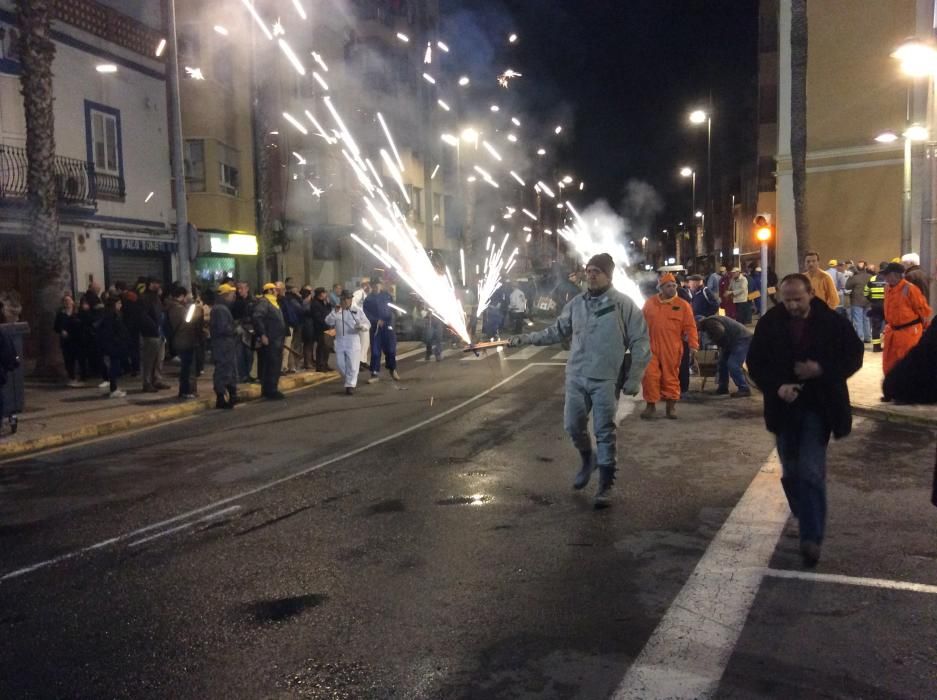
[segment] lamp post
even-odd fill
[[[696,179],[696,171],[688,166],[683,166],[680,171],[681,176],[691,178],[691,221],[693,218],[695,210],[696,212],[695,201]]]
[[[756,232],[756,237],[760,243],[761,260],[760,291],[760,316],[764,316],[767,310],[767,294],[768,260],[768,242],[772,236],[772,232],[770,226],[766,225],[760,225]]]
[[[168,4],[168,70],[170,125],[170,138],[172,158],[172,170],[175,199],[178,266],[178,278],[183,285],[189,286],[191,282],[191,266],[184,164],[184,153],[179,76],[178,51],[175,5],[175,0],[170,0]]]
[[[937,165],[935,161],[934,144],[927,132],[927,127],[932,127],[937,120],[935,98],[935,76],[937,72],[937,47],[932,29],[930,38],[923,40],[911,40],[898,47],[891,55],[900,62],[900,71],[913,79],[926,78],[926,122],[924,126],[912,124],[905,132],[905,172],[906,184],[903,202],[907,199],[909,212],[907,216],[903,216],[902,239],[902,252],[911,252],[910,221],[910,203],[909,166],[911,151],[910,143],[915,135],[927,142],[928,156],[922,191],[920,256],[921,265],[929,279],[934,275],[934,255],[937,244],[934,240],[937,212],[934,207],[937,203],[933,190],[937,180]],[[931,302],[937,301],[937,289],[931,284]],[[909,122],[912,117],[909,104]]]
[[[696,109],[689,113],[689,120],[692,125],[700,125],[706,122],[707,128],[707,167],[706,190],[706,204],[705,208],[707,216],[711,219],[712,211],[712,196],[711,151],[711,147],[712,143],[711,138],[712,115],[708,112],[701,109]]]

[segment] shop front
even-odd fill
[[[196,283],[206,288],[216,286],[226,277],[246,281],[256,288],[258,243],[255,235],[243,234],[206,232],[201,231],[200,250],[207,250],[197,257],[193,265],[193,276]]]
[[[172,280],[172,258],[177,249],[176,241],[101,236],[103,252],[105,286],[109,287],[117,281],[125,282],[130,286],[140,278],[152,277],[162,280],[165,284]]]

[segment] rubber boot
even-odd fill
[[[590,450],[580,452],[582,462],[581,467],[574,480],[573,488],[577,490],[583,489],[589,482],[591,475],[595,468],[594,452]]]
[[[646,420],[654,419],[656,411],[656,403],[647,402],[645,410],[640,414],[640,418]]]
[[[669,419],[677,419],[676,410],[676,400],[666,400],[666,417]]]
[[[616,469],[615,465],[598,465],[599,476],[598,487],[594,499],[594,507],[597,509],[605,508],[611,505],[611,492],[614,482]]]

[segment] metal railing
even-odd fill
[[[123,198],[123,182],[118,176],[103,176],[112,182],[102,182],[102,175],[96,175],[93,164],[82,160],[57,155],[54,159],[54,170],[57,198],[60,204],[73,206],[96,207],[96,191],[100,192],[102,185],[109,191],[115,191],[113,198]],[[25,200],[28,195],[27,177],[28,160],[25,148],[0,145],[0,201],[9,200]]]

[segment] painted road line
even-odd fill
[[[527,360],[532,358],[532,357],[545,350],[548,346],[539,346],[529,345],[507,355],[507,360]]]
[[[844,575],[801,571],[773,569],[769,568],[764,571],[766,577],[789,579],[867,587],[932,594],[937,594],[937,585],[924,584],[904,581],[874,578],[856,577]]]
[[[347,452],[331,457],[306,468],[258,486],[166,519],[73,551],[11,571],[0,576],[0,583],[76,558],[88,552],[130,540],[135,540],[140,536],[212,511],[217,508],[243,500],[357,455],[423,428],[459,411],[480,399],[486,397],[512,381],[533,367],[559,367],[563,364],[543,362],[545,363],[530,363],[487,389],[440,413],[401,430]]]
[[[461,350],[453,349],[445,349],[442,353],[442,358],[445,359],[457,355],[461,354]],[[426,363],[427,361],[425,358],[425,350],[419,350],[424,355],[415,361],[418,363]],[[431,359],[430,362],[436,361]]]
[[[570,351],[564,350],[554,355],[551,359],[555,361],[568,361],[570,355]]]
[[[193,527],[198,524],[209,522],[225,515],[241,509],[241,505],[234,505],[229,507],[205,516],[199,519],[165,530],[156,533],[135,541],[128,543],[128,548],[133,548],[162,537]]]
[[[789,515],[788,507],[778,483],[779,463],[775,450],[762,467],[709,546],[690,577],[660,622],[639,656],[629,669],[613,697],[617,700],[655,698],[708,698],[713,696],[740,635],[770,560]]]

